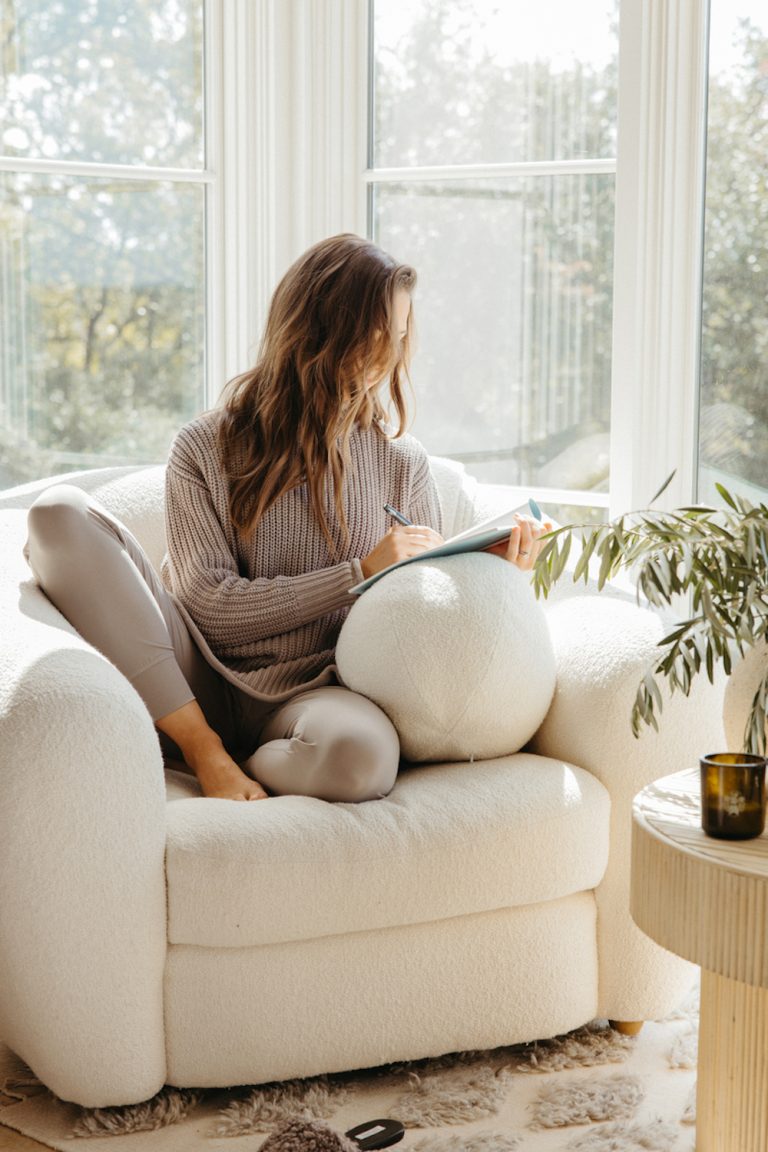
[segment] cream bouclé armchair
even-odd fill
[[[636,686],[664,626],[625,596],[582,591],[565,582],[553,601],[535,607],[545,621],[555,669],[545,712],[524,746],[405,767],[388,798],[357,804],[333,804],[305,797],[283,797],[247,804],[202,798],[194,777],[163,765],[155,729],[138,695],[122,675],[75,632],[37,587],[23,559],[27,507],[51,478],[0,494],[0,1036],[60,1098],[91,1107],[132,1103],[152,1097],[163,1085],[210,1087],[260,1083],[550,1037],[600,1017],[621,1021],[656,1019],[672,1010],[689,988],[696,971],[646,938],[631,920],[628,901],[632,797],[649,781],[687,766],[722,741],[722,687],[699,683],[691,696],[666,702],[660,731],[632,737],[629,717]],[[130,527],[158,566],[164,550],[163,467],[108,469],[69,475]],[[433,463],[449,534],[517,500],[472,480],[456,464],[436,459]],[[508,683],[510,709],[523,685]]]

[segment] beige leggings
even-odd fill
[[[305,795],[331,801],[353,802],[384,797],[394,785],[399,763],[399,739],[387,716],[368,699],[337,684],[307,690],[280,704],[258,699],[231,683],[206,661],[188,630],[183,617],[137,541],[125,527],[79,488],[61,483],[45,491],[30,508],[25,556],[46,595],[85,639],[105,655],[133,684],[155,721],[196,698],[208,722],[235,760],[270,793]],[[178,750],[160,733],[165,754],[178,756]]]

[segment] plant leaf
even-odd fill
[[[676,473],[677,469],[675,468],[669,475],[658,490],[654,494],[649,501],[649,505],[652,505],[663,493],[668,487]]]
[[[722,498],[734,511],[738,511],[738,507],[733,496],[730,493],[721,483],[716,482],[715,487]]]

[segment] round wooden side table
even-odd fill
[[[699,768],[658,779],[634,797],[630,912],[640,928],[663,947],[701,966],[701,1008],[698,1049],[696,1152],[768,1152],[768,836],[745,841],[716,840],[705,835],[701,828]]]

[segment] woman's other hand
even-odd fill
[[[515,518],[517,522],[513,528],[508,541],[486,550],[501,557],[524,571],[532,570],[542,546],[541,538],[554,529],[551,521],[540,521],[528,516],[518,514]]]
[[[414,525],[403,526],[398,525],[391,528],[379,541],[371,552],[361,560],[362,575],[367,578],[400,561],[414,557],[442,543],[444,538],[434,530],[426,526]]]

